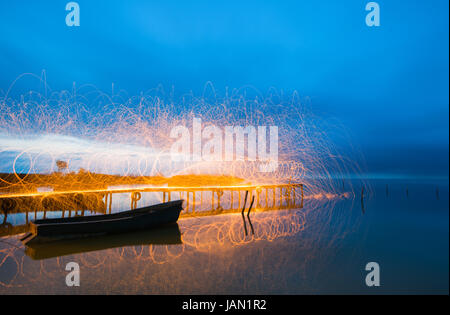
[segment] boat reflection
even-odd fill
[[[176,223],[168,226],[157,228],[151,230],[129,233],[99,236],[85,239],[64,240],[48,243],[37,244],[26,246],[25,253],[34,260],[39,260],[77,254],[103,250],[114,248],[132,246],[155,245],[173,245],[182,244],[181,235],[178,224]]]

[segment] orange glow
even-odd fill
[[[203,95],[198,97],[191,94],[176,98],[167,95],[162,88],[130,97],[125,94],[105,93],[90,86],[73,87],[71,91],[52,91],[48,86],[44,76],[22,75],[13,83],[0,103],[0,135],[2,167],[0,178],[0,193],[35,193],[38,188],[50,186],[53,191],[65,191],[106,190],[109,186],[144,184],[159,186],[213,186],[251,184],[303,183],[310,194],[335,193],[339,190],[331,179],[347,174],[358,174],[358,166],[341,154],[328,137],[328,132],[334,132],[340,127],[325,124],[312,115],[307,106],[296,92],[289,95],[271,89],[265,95],[252,89],[236,89],[220,95],[210,83],[206,85]],[[245,159],[232,161],[195,161],[175,163],[170,160],[170,149],[175,140],[169,136],[172,127],[181,125],[191,129],[194,116],[201,119],[203,128],[214,125],[222,128],[226,126],[277,126],[279,130],[278,168],[272,172],[266,173],[259,170],[260,164]],[[37,84],[44,88],[39,91],[30,90],[17,99],[10,97],[15,91],[15,82],[27,78],[35,79]],[[348,190],[353,190],[349,182]]]

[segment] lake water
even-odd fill
[[[256,211],[250,214],[250,222],[238,213],[180,218],[177,227],[159,231],[66,244],[62,246],[37,250],[26,249],[19,240],[21,234],[0,237],[0,294],[19,293],[31,293],[94,294],[98,293],[187,294],[322,294],[434,293],[449,294],[449,213],[448,180],[431,182],[409,181],[370,181],[371,193],[361,205],[360,198],[338,198],[326,201],[306,200],[303,208],[269,211]],[[365,267],[368,262],[377,262],[380,267],[381,286],[368,288],[365,283],[366,274]],[[80,267],[80,287],[66,287],[65,279],[68,272],[65,268],[68,262],[77,262]],[[16,224],[24,218],[9,216],[7,221]]]

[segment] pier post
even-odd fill
[[[292,186],[293,202],[293,207],[295,207],[296,201],[296,186],[294,185]]]
[[[187,214],[189,211],[189,191],[186,191],[186,208],[185,210]]]
[[[112,208],[112,192],[110,192],[109,195],[109,206],[108,204],[109,208],[109,214],[111,214]]]
[[[282,207],[283,203],[283,188],[284,187],[280,186],[280,208]]]
[[[220,199],[223,195],[223,190],[217,190],[218,204],[217,209],[221,209]]]
[[[301,208],[303,208],[304,204],[304,186],[302,183],[300,187],[301,187]]]
[[[269,208],[268,207],[268,188],[266,188],[265,191],[265,209]]]
[[[256,208],[259,208],[260,206],[260,197],[261,189],[259,188],[257,188],[256,191],[257,198],[255,199],[257,199],[256,204]]]
[[[241,203],[241,190],[238,190],[238,209],[240,209]]]
[[[230,191],[231,196],[230,199],[230,208],[233,209],[234,199],[233,201],[234,197],[234,191],[232,188]]]

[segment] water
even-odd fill
[[[251,223],[238,213],[179,219],[178,228],[159,232],[101,239],[97,241],[69,243],[59,248],[46,248],[34,251],[25,250],[17,235],[0,238],[0,293],[61,293],[66,294],[89,293],[198,294],[325,294],[434,293],[449,294],[449,218],[448,181],[430,183],[390,181],[386,194],[386,181],[373,181],[371,193],[362,204],[359,198],[322,201],[306,201],[302,209],[254,212],[250,215]],[[72,261],[80,264],[81,287],[67,287],[65,265]],[[373,261],[380,265],[381,287],[367,287],[365,265]],[[72,254],[40,260],[32,259],[64,253]]]

